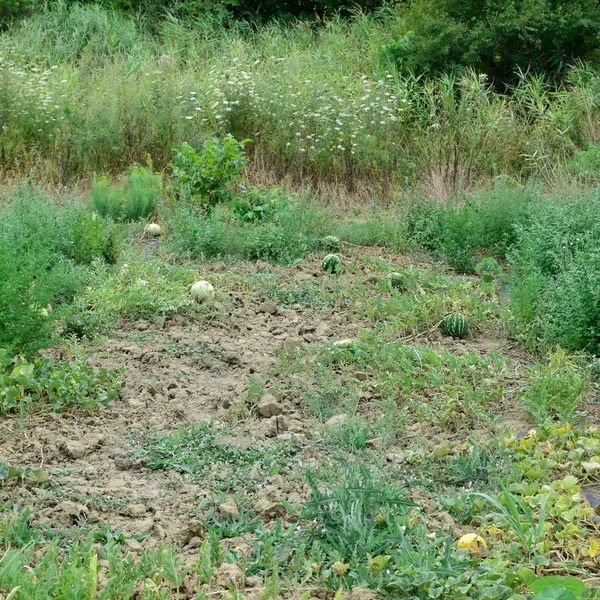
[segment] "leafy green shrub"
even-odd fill
[[[589,142],[584,150],[575,151],[573,157],[569,162],[568,167],[573,173],[586,180],[597,181],[600,177],[600,145]]]
[[[287,203],[287,199],[283,191],[277,188],[267,189],[263,187],[255,187],[246,189],[232,200],[232,207],[234,215],[242,221],[253,222],[263,221],[272,217],[277,210],[281,208]]]
[[[10,21],[15,18],[21,17],[29,12],[34,4],[32,0],[0,0],[0,30]]]
[[[53,343],[53,321],[60,316],[60,306],[70,303],[87,279],[89,271],[83,266],[98,258],[114,260],[115,246],[114,231],[109,223],[94,217],[80,205],[66,201],[57,206],[39,191],[24,187],[15,193],[0,210],[1,225],[0,230],[0,346],[13,354],[20,353],[29,356]],[[49,304],[54,310],[46,309]]]
[[[161,179],[159,175],[152,172],[150,168],[134,167],[124,179],[120,185],[113,185],[110,179],[106,177],[94,181],[91,193],[91,201],[96,211],[101,215],[117,221],[134,221],[147,218],[154,213],[161,193]]]
[[[0,363],[0,415],[26,410],[31,407],[49,408],[54,411],[60,411],[67,408],[78,407],[87,410],[100,407],[106,407],[109,401],[119,397],[121,383],[119,372],[101,369],[97,372],[89,366],[81,355],[75,355],[70,362],[57,363],[50,359],[42,359],[31,362],[18,361],[12,366]]]
[[[600,233],[600,194],[597,190],[591,193],[567,198],[560,196],[539,200],[531,207],[529,222],[517,227],[517,240],[510,258],[509,292],[512,311],[515,316],[514,333],[534,347],[558,344],[570,350],[585,350],[595,354],[600,353],[600,254],[598,248],[598,237]]]
[[[243,146],[251,140],[243,140],[239,142],[229,134],[221,140],[214,138],[206,140],[200,153],[187,143],[183,143],[179,148],[173,149],[173,161],[170,165],[172,169],[174,180],[170,188],[174,196],[178,199],[209,211],[219,204],[227,203],[234,199],[234,189],[244,181],[240,174],[246,167],[247,161]]]
[[[597,46],[596,42],[600,29],[600,7],[595,0],[574,0],[566,4],[559,0],[499,0],[482,2],[478,0],[418,0],[411,3],[406,15],[406,29],[410,30],[408,43],[401,44],[401,58],[418,73],[460,71],[470,66],[500,82],[509,82],[517,69],[560,75],[578,58],[584,58]]]
[[[503,183],[475,194],[461,203],[455,202],[445,206],[439,204],[434,201],[416,201],[407,205],[407,226],[409,239],[437,252],[443,259],[460,273],[473,273],[477,260],[476,254],[484,252],[503,260],[517,238],[516,225],[526,222],[534,191],[530,189],[523,190]]]

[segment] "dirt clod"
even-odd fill
[[[239,519],[239,510],[234,500],[232,499],[228,499],[219,506],[219,511],[220,515],[224,518],[229,518],[233,520]]]
[[[271,417],[281,415],[283,411],[283,407],[273,395],[268,394],[263,396],[257,405],[257,409],[260,415],[264,417]]]

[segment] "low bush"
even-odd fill
[[[600,8],[595,0],[572,0],[568,5],[556,0],[497,0],[493,2],[474,0],[413,0],[406,12],[406,29],[411,30],[405,43],[400,46],[404,51],[401,55],[415,72],[460,72],[466,67],[472,67],[492,77],[500,83],[505,83],[513,79],[517,70],[543,72],[556,76],[563,74],[566,68],[577,59],[585,59],[596,47],[596,41],[600,28]]]
[[[189,143],[183,143],[180,147],[173,150],[173,162],[169,165],[173,173],[173,181],[170,187],[170,191],[177,200],[203,209],[209,212],[217,205],[234,201],[236,197],[235,193],[244,180],[241,174],[247,166],[247,159],[243,148],[249,140],[238,141],[229,134],[222,139],[214,138],[205,141],[202,150],[198,153]]]
[[[83,356],[77,352],[69,361],[59,363],[47,358],[29,362],[18,360],[13,363],[9,362],[6,355],[0,357],[0,414],[19,412],[35,407],[57,411],[73,407],[87,410],[107,406],[108,402],[118,397],[120,390],[120,376],[118,372],[99,368],[97,372],[89,366]]]
[[[117,319],[123,318],[136,319],[144,318],[153,321],[164,319],[169,315],[195,306],[195,302],[188,290],[195,278],[194,270],[178,265],[171,265],[159,259],[124,251],[123,260],[119,265],[111,266],[101,262],[94,263],[91,270],[89,283],[84,292],[77,296],[61,323],[63,335],[74,335],[79,338],[96,336],[107,332]]]
[[[492,255],[503,260],[517,238],[516,225],[526,222],[534,193],[533,189],[524,189],[502,183],[489,189],[480,191],[460,202],[456,201],[446,206],[441,205],[434,201],[414,201],[408,205],[407,227],[409,236],[412,240],[434,251],[459,273],[473,273],[477,261],[477,254]]]
[[[557,349],[549,355],[547,364],[537,364],[529,371],[530,381],[523,391],[522,398],[524,407],[535,419],[540,426],[549,420],[556,420],[568,423],[572,422],[576,410],[590,388],[590,373],[579,364],[562,349]]]
[[[194,208],[181,203],[174,204],[165,216],[171,232],[170,241],[172,248],[177,254],[195,259],[202,258],[234,258],[254,260],[264,260],[287,265],[299,260],[320,247],[320,240],[330,227],[328,215],[307,199],[282,204],[280,209],[273,213],[269,219],[259,225],[257,223],[231,220],[229,211],[224,207],[217,208],[209,215],[202,215]]]
[[[0,229],[0,347],[12,354],[20,353],[29,356],[52,343],[54,336],[53,322],[61,313],[61,307],[71,302],[88,278],[87,265],[94,260],[115,260],[115,231],[110,224],[86,211],[84,207],[67,200],[57,206],[38,190],[23,187],[10,197],[0,211],[1,224]]]
[[[583,350],[596,354],[600,353],[600,252],[598,248],[598,239],[600,235],[600,189],[586,194],[577,194],[569,199],[561,195],[537,200],[531,210],[528,222],[517,227],[517,237],[510,258],[511,271],[509,279],[510,302],[515,319],[513,325],[514,333],[532,347],[542,348],[557,344],[571,350]]]

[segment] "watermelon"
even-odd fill
[[[149,234],[155,237],[160,235],[161,233],[161,229],[159,225],[155,223],[150,223],[145,226],[144,231]]]
[[[203,280],[197,282],[193,284],[190,290],[192,295],[198,301],[203,301],[213,297],[215,293],[214,288],[209,282]]]
[[[322,262],[322,268],[325,272],[334,273],[338,272],[341,268],[342,264],[340,258],[335,254],[330,254],[325,256]]]
[[[330,235],[323,238],[323,244],[325,248],[331,251],[336,252],[340,250],[341,246],[340,240],[336,236]]]
[[[468,322],[466,317],[460,313],[453,313],[445,317],[441,324],[441,330],[446,335],[458,338],[464,338],[468,331]]]

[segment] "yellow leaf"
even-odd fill
[[[593,558],[597,555],[600,549],[600,547],[597,541],[592,539],[590,541],[589,556]]]
[[[348,571],[350,567],[350,563],[344,563],[340,561],[338,561],[333,564],[332,569],[339,577],[344,576]]]
[[[342,599],[343,589],[341,586],[337,591],[335,595],[334,600],[340,600]]]

